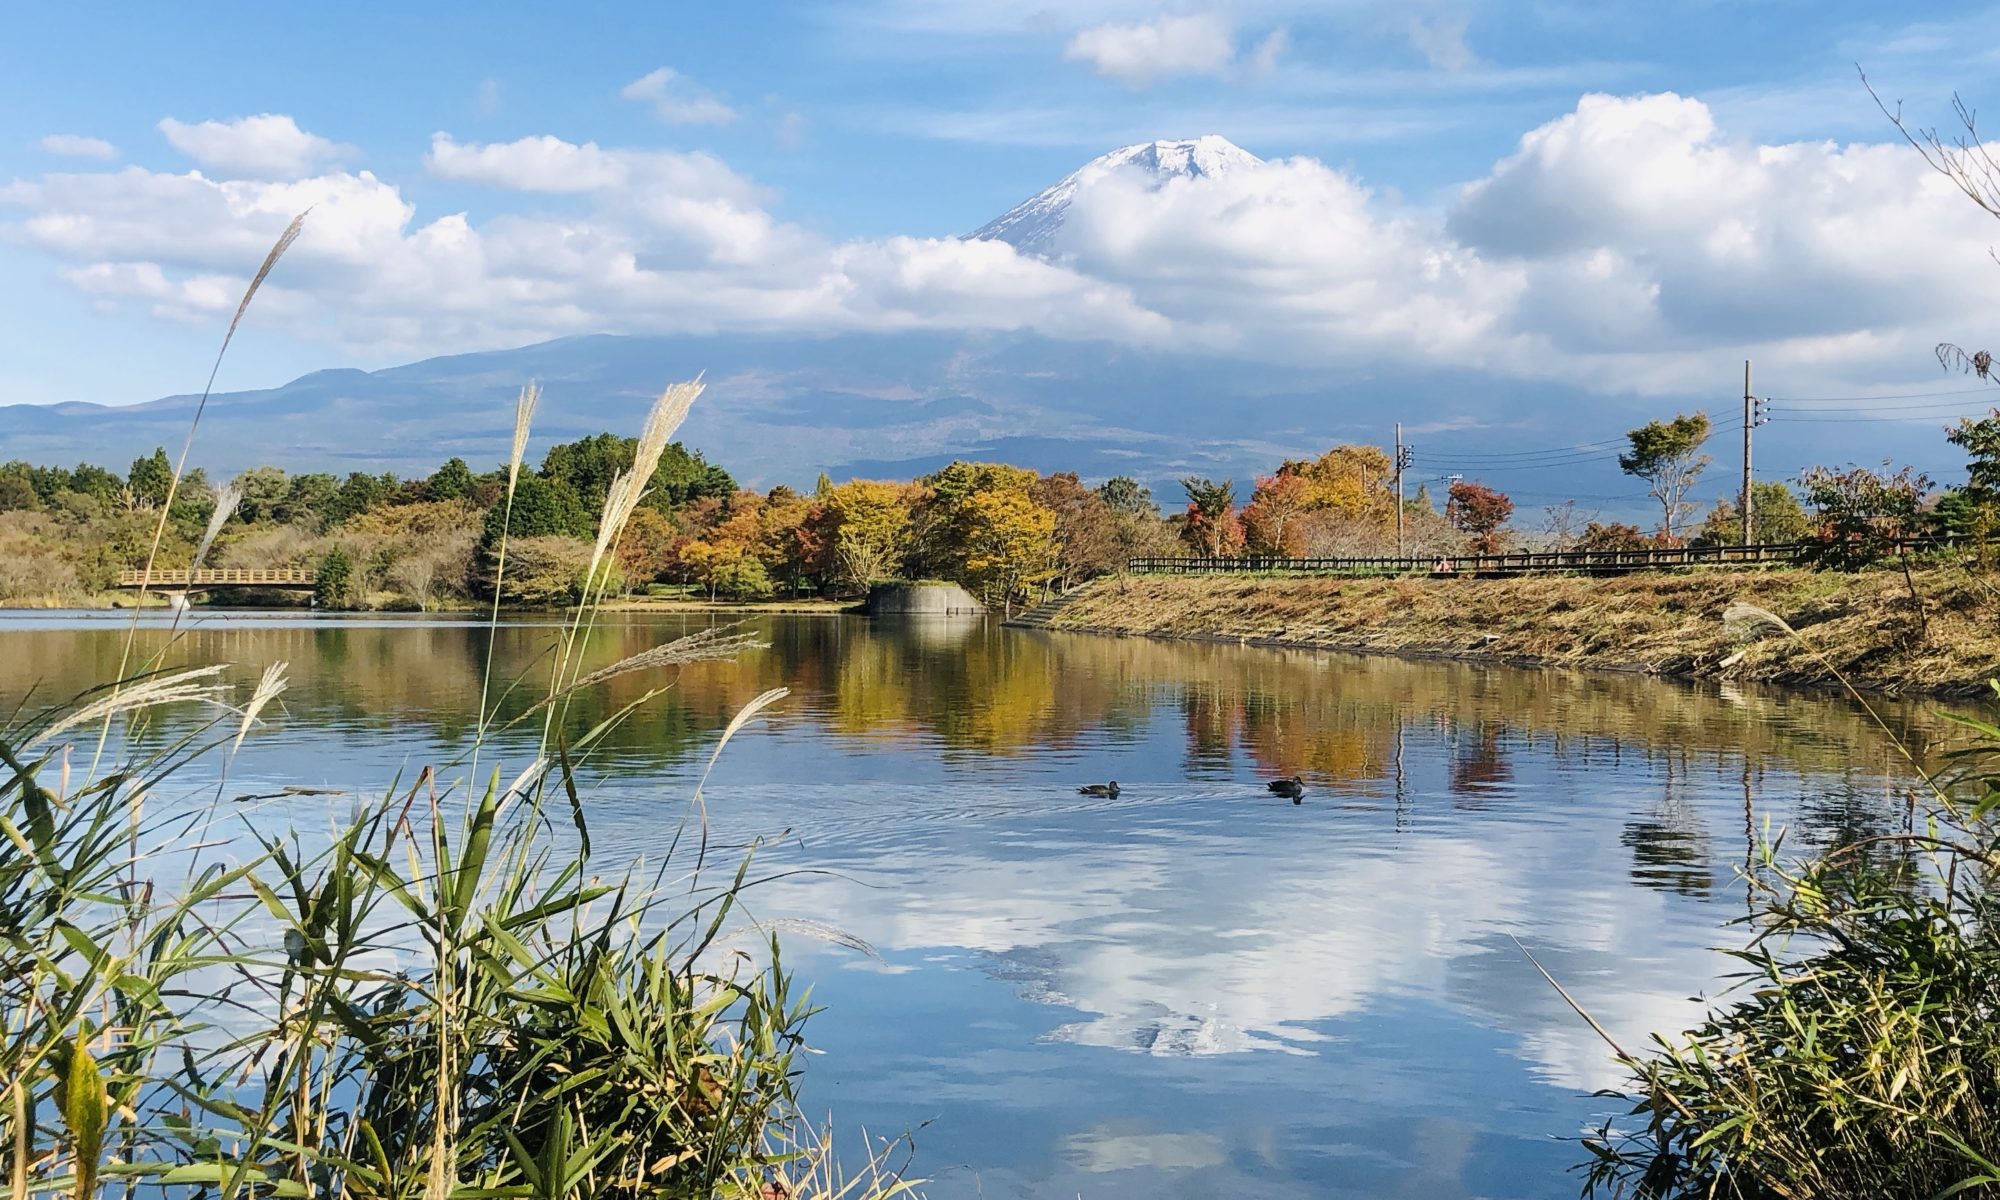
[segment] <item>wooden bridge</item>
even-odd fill
[[[1704,565],[1789,565],[1803,561],[1814,547],[1808,543],[1767,544],[1607,550],[1580,550],[1399,557],[1341,557],[1295,558],[1251,555],[1227,557],[1135,557],[1127,562],[1131,572],[1147,574],[1285,573],[1352,575],[1448,575],[1507,576],[1537,573],[1607,574]]]
[[[302,568],[212,568],[190,571],[185,568],[155,568],[149,575],[141,569],[127,569],[120,572],[116,587],[171,592],[205,591],[210,589],[248,587],[311,590],[316,584],[316,572]]]

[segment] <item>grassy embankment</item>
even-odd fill
[[[1928,624],[1922,635],[1901,573],[1886,570],[1849,574],[1800,570],[1702,570],[1609,577],[1539,576],[1505,579],[1140,576],[1100,579],[1074,594],[1049,615],[1049,629],[1253,643],[1577,668],[1816,685],[1833,682],[1828,662],[1861,686],[1888,691],[1947,693],[1975,691],[2000,672],[2000,591],[1961,567],[1930,567],[1914,574]],[[1726,628],[1722,612],[1738,600],[1768,609],[1800,629],[1826,663],[1799,644],[1763,631]]]

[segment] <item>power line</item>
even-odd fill
[[[1978,394],[1991,394],[2000,400],[2000,394],[1993,386],[1949,391],[1892,394],[1872,396],[1818,397],[1795,397],[1773,396],[1764,398],[1775,403],[1794,404],[1813,404],[1872,403],[1885,400],[1920,399]]]
[[[1799,419],[1837,419],[1843,414],[1862,414],[1892,416],[1902,419],[1922,419],[1929,417],[1962,413],[1966,406],[1960,402],[1894,408],[1863,406],[1852,406],[1799,409],[1781,406],[1778,411],[1789,412]]]
[[[1462,451],[1446,451],[1424,456],[1426,463],[1445,462],[1476,465],[1480,469],[1512,469],[1517,467],[1565,465],[1578,462],[1615,459],[1620,455],[1609,448],[1629,445],[1626,437],[1594,443],[1501,453],[1490,453]],[[1709,436],[1738,429],[1742,426],[1741,418],[1711,423]]]
[[[1982,413],[1932,414],[1928,416],[1835,417],[1801,416],[1774,416],[1772,420],[1793,423],[1881,423],[1885,422],[1904,423],[1936,421],[1949,416],[1957,416],[1970,419],[1988,415]]]
[[[1547,454],[1600,449],[1625,444],[1627,439],[1622,437],[1599,442],[1578,444],[1570,446],[1540,450],[1504,452],[1466,452],[1453,454],[1454,458],[1477,459],[1507,459],[1538,456]]]

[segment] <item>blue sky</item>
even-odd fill
[[[287,9],[224,6],[20,6],[6,17],[12,62],[0,76],[0,262],[9,275],[0,315],[16,335],[0,376],[10,400],[133,402],[196,385],[237,287],[289,203],[318,202],[314,225],[253,317],[224,385],[265,386],[324,365],[374,366],[569,332],[752,328],[818,334],[917,325],[1030,328],[1135,342],[1191,339],[1246,358],[1308,359],[1330,343],[1329,370],[1379,359],[1387,339],[1349,334],[1429,262],[1465,270],[1426,305],[1492,290],[1494,300],[1437,318],[1533,335],[1511,351],[1479,349],[1479,368],[1516,383],[1546,377],[1670,393],[1715,365],[1770,353],[1802,393],[1860,394],[1939,384],[1928,341],[1979,333],[1916,320],[1891,332],[1884,296],[1937,293],[1961,312],[1980,290],[1985,217],[1949,210],[1950,229],[1884,263],[1814,268],[1812,242],[1786,243],[1794,202],[1783,193],[1883,171],[1899,195],[1857,214],[1817,214],[1845,246],[1948,212],[1904,164],[1816,149],[1812,180],[1774,176],[1765,205],[1743,221],[1778,266],[1761,268],[1739,313],[1724,294],[1677,298],[1671,235],[1640,202],[1594,201],[1606,224],[1554,269],[1504,222],[1571,223],[1569,170],[1594,141],[1581,99],[1592,92],[1634,101],[1671,92],[1694,103],[1661,119],[1702,155],[1735,154],[1740,174],[1791,143],[1889,143],[1894,136],[1855,79],[1855,63],[1922,117],[1943,119],[1954,87],[1979,100],[1992,10],[1960,5],[1488,3],[1160,3],[1093,0],[1042,9],[981,3],[857,0],[799,5],[350,5]],[[1345,306],[1292,281],[1326,319],[1283,335],[1193,307],[1108,244],[1074,246],[1058,279],[1036,263],[964,262],[932,242],[973,228],[1094,156],[1127,142],[1218,133],[1266,159],[1309,160],[1315,172],[1274,182],[1308,231],[1359,212],[1351,245],[1409,240],[1378,263],[1330,259],[1327,272],[1375,295]],[[242,142],[242,118],[282,116],[305,141],[296,166],[243,165],[243,145],[190,152],[203,121]],[[1605,255],[1652,266],[1623,295],[1660,295],[1666,325],[1624,327],[1566,280],[1618,274]],[[1584,148],[1525,182],[1490,183],[1524,136],[1570,118]],[[617,245],[572,278],[556,279],[524,260]],[[597,187],[571,186],[581,148],[623,155]],[[373,189],[351,243],[338,190]],[[1463,188],[1485,179],[1508,213],[1472,211]],[[1233,209],[1195,206],[1187,232],[1198,242]],[[1203,244],[1212,262],[1268,253],[1268,247]],[[195,171],[216,185],[207,197],[164,194]],[[612,263],[674,268],[634,284]],[[677,288],[725,296],[693,306],[662,296]],[[477,240],[461,264],[437,238]],[[674,214],[638,210],[652,196],[671,192]],[[1604,167],[1637,188],[1645,165]],[[408,251],[409,268],[357,266]],[[1572,367],[1533,362],[1551,344]],[[1095,228],[1109,239],[1120,223],[1104,209]],[[774,281],[775,262],[814,264]],[[240,238],[211,228],[241,216]]]

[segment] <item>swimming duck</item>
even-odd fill
[[[1289,798],[1296,804],[1302,803],[1304,788],[1302,777],[1295,775],[1293,777],[1272,781],[1266,784],[1270,792]]]
[[[1120,793],[1119,784],[1114,780],[1106,784],[1097,784],[1082,786],[1077,789],[1078,793],[1083,795],[1113,798],[1117,798]]]

